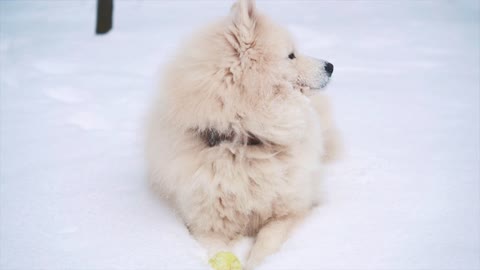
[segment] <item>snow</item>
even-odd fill
[[[0,269],[208,269],[204,253],[172,211],[148,190],[143,156],[143,119],[154,95],[158,71],[174,52],[177,45],[197,27],[228,12],[231,1],[116,1],[114,30],[106,36],[94,36],[95,1],[40,1],[0,1]],[[258,1],[259,8],[290,29],[305,53],[329,60],[335,64],[334,78],[328,90],[334,105],[336,119],[345,141],[346,154],[343,160],[330,166],[323,182],[324,202],[292,235],[280,252],[268,258],[260,269],[480,269],[480,124],[479,1],[368,1]]]

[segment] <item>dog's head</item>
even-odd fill
[[[292,88],[307,94],[315,90],[319,90],[325,87],[328,83],[333,72],[334,67],[331,63],[306,56],[300,53],[295,46],[293,40],[288,32],[274,23],[257,11],[254,0],[240,0],[233,5],[231,12],[231,21],[226,33],[227,40],[234,50],[238,55],[238,64],[243,67],[244,75],[249,76],[249,70],[258,74],[268,74],[274,78],[281,80],[287,79],[291,82]]]

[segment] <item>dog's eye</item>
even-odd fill
[[[288,58],[293,60],[293,59],[297,58],[296,57],[294,53],[290,53],[292,54],[289,54]]]

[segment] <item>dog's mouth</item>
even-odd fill
[[[304,94],[309,94],[313,92],[322,91],[325,89],[328,84],[330,80],[328,77],[327,79],[318,84],[314,85],[310,85],[305,83],[300,82],[298,83],[297,84],[299,91],[303,93]]]

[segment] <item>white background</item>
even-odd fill
[[[94,36],[95,1],[38,1],[0,1],[0,269],[208,269],[202,250],[171,211],[148,190],[143,156],[144,117],[154,94],[162,64],[172,57],[178,44],[200,25],[227,14],[231,1],[115,1],[114,30],[106,36]],[[336,119],[346,144],[345,159],[328,168],[328,177],[323,181],[324,203],[295,232],[279,253],[269,258],[261,269],[480,269],[479,100],[479,1],[368,1],[259,1],[258,7],[292,31],[302,52],[331,61],[335,66],[333,80],[327,90],[332,99]]]

